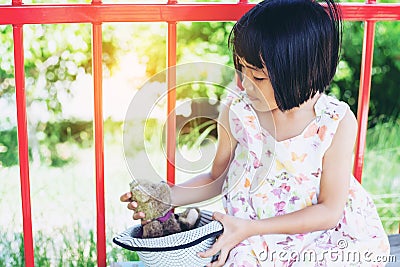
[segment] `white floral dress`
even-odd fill
[[[316,204],[318,200],[323,156],[330,145],[339,123],[348,109],[348,105],[324,94],[320,96],[314,107],[316,115],[300,135],[280,142],[276,141],[270,134],[259,125],[257,116],[251,106],[247,102],[246,94],[242,93],[235,97],[230,97],[231,102],[229,118],[231,131],[234,137],[238,142],[233,160],[223,187],[223,204],[227,214],[238,217],[256,220],[286,214]],[[390,246],[375,207],[370,197],[354,177],[351,177],[349,196],[342,217],[335,228],[327,230],[294,235],[280,234],[254,236],[242,242],[232,249],[225,266],[381,266],[377,257],[389,254]]]

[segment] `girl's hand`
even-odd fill
[[[213,218],[223,224],[224,229],[223,233],[209,250],[203,252],[199,252],[198,256],[205,258],[210,257],[216,254],[220,251],[220,254],[217,261],[212,263],[208,263],[207,267],[215,267],[224,265],[228,257],[230,250],[236,246],[236,245],[250,236],[248,231],[249,227],[248,225],[249,221],[244,219],[234,217],[234,216],[227,215],[217,212],[213,213]]]
[[[144,213],[139,211],[139,212],[136,211],[137,205],[137,203],[131,200],[132,195],[131,192],[124,193],[126,194],[121,195],[120,200],[122,202],[128,202],[127,207],[129,209],[133,211],[134,211],[133,218],[134,220],[143,219],[145,216],[145,214]],[[142,224],[145,224],[149,222],[150,221],[144,221],[142,220]]]

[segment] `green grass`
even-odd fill
[[[373,196],[381,218],[387,233],[398,233],[400,218],[400,119],[393,119],[386,122],[379,123],[373,128],[368,130],[367,137],[367,141],[364,167],[363,172],[362,184]]]
[[[53,235],[49,236],[41,231],[34,232],[34,251],[35,265],[42,267],[93,267],[97,266],[96,255],[96,247],[95,234],[92,229],[86,230],[77,223],[73,228],[72,234],[67,227],[57,230]],[[0,267],[12,266],[13,267],[25,265],[24,257],[23,233],[15,233],[13,234],[0,232],[0,249],[1,253],[0,262]],[[107,262],[128,261],[135,261],[139,260],[137,253],[110,246],[107,249]]]
[[[96,214],[95,197],[94,154],[93,149],[82,149],[74,145],[67,145],[63,147],[75,156],[73,163],[60,168],[53,168],[32,164],[30,170],[32,209],[32,218],[34,237],[35,262],[37,266],[79,266],[96,266],[96,246],[95,223]],[[400,120],[392,120],[388,122],[380,123],[368,132],[362,185],[373,195],[387,234],[397,233],[400,220]],[[130,261],[138,260],[137,254],[119,247],[112,243],[112,237],[134,224],[131,218],[131,212],[126,209],[126,205],[119,202],[119,196],[128,189],[128,185],[131,180],[129,172],[126,166],[121,143],[115,136],[122,136],[117,133],[112,139],[109,135],[105,140],[105,192],[107,239],[107,262]],[[19,176],[19,166],[0,168],[0,228],[0,267],[24,266],[21,206]],[[160,173],[165,173],[165,158],[154,148],[149,154]],[[185,178],[177,172],[178,182]]]

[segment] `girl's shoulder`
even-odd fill
[[[323,94],[317,102],[315,108],[316,114],[320,119],[319,124],[320,127],[324,127],[330,134],[332,138],[326,139],[326,147],[329,147],[331,143],[334,136],[336,136],[336,140],[340,139],[346,140],[351,142],[355,137],[357,133],[357,121],[355,116],[346,102],[341,101],[334,97]],[[344,143],[336,141],[335,143],[339,143],[341,147]]]
[[[324,94],[321,94],[314,107],[315,111],[317,117],[320,117],[326,121],[327,120],[328,120],[339,123],[346,115],[348,112],[352,113],[347,103],[339,100],[333,96],[328,95]]]

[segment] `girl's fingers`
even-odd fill
[[[206,258],[210,257],[218,253],[220,249],[218,248],[216,247],[218,246],[213,245],[213,247],[212,247],[208,250],[203,252],[199,252],[198,255],[199,257]]]
[[[137,203],[135,202],[130,202],[127,204],[127,208],[131,210],[135,210],[137,207]]]
[[[216,267],[223,266],[225,263],[229,254],[229,250],[225,249],[222,249],[217,261],[211,264],[212,267]]]
[[[141,219],[145,217],[145,214],[142,212],[138,212],[133,214],[133,219],[136,220]]]
[[[211,248],[203,252],[199,252],[198,255],[200,257],[205,258],[210,257],[216,254],[221,250],[222,246],[220,246],[219,241],[221,239],[218,239],[213,245]],[[222,237],[222,236],[223,235],[219,236]]]
[[[144,225],[148,223],[152,221],[150,220],[143,220],[142,219],[141,224]]]
[[[213,216],[213,219],[222,223],[224,216],[224,214],[219,212],[214,212],[212,218]]]
[[[132,195],[131,192],[128,192],[126,193],[122,195],[121,194],[120,201],[123,202],[130,202],[131,200]]]
[[[127,192],[120,196],[120,201],[123,202],[128,202],[127,207],[129,210],[136,211],[137,206],[138,206],[136,202],[131,200],[132,196],[131,192]],[[136,220],[143,219],[145,216],[146,215],[142,212],[134,212],[133,216],[132,216],[134,220]],[[142,224],[145,224],[149,222],[147,219],[146,221],[142,221]]]
[[[218,251],[214,244],[214,246],[213,247],[206,251],[200,252],[198,254],[199,257],[203,258],[207,258],[212,256],[216,254],[219,250]]]

